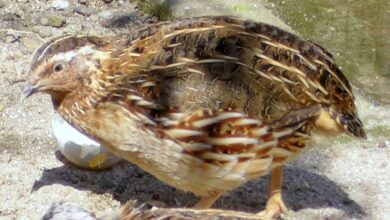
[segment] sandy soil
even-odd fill
[[[42,19],[51,8],[50,4],[37,1],[19,0],[21,1],[5,0],[0,2],[0,219],[40,219],[53,202],[68,201],[87,210],[93,211],[98,216],[116,209],[128,200],[136,200],[160,206],[177,207],[189,206],[195,202],[197,198],[190,194],[178,191],[160,182],[138,168],[126,162],[122,162],[105,171],[93,171],[81,170],[67,163],[56,149],[55,142],[51,133],[50,122],[53,113],[47,95],[37,95],[21,103],[19,99],[23,81],[27,74],[32,52],[44,39],[70,32],[113,33],[121,29],[106,20],[110,14],[126,12],[126,18],[141,21],[146,18],[141,18],[135,14],[134,5],[126,2],[117,1],[107,4],[102,1],[85,5],[96,12],[90,16],[81,15],[73,12],[74,8],[84,1],[70,1],[70,9],[54,12],[63,16],[66,21],[65,25],[58,28],[42,25]],[[323,140],[286,167],[283,194],[286,203],[291,211],[284,219],[390,219],[390,165],[388,161],[390,157],[390,140],[387,127],[390,123],[389,106],[384,106],[367,97],[363,91],[357,90],[358,107],[368,131],[369,139],[365,142],[354,140],[344,136],[334,140]],[[251,182],[220,199],[216,204],[216,208],[222,208],[253,212],[263,209],[266,200],[267,176],[257,181]],[[189,14],[194,7],[189,0],[186,9]],[[239,1],[229,1],[228,4],[234,4]]]

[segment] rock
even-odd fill
[[[21,42],[28,50],[32,52],[33,51],[42,43],[36,38],[27,37],[23,37],[21,40]]]
[[[71,8],[69,8],[61,12],[61,15],[65,17],[69,17],[73,16],[74,10]]]
[[[386,148],[387,146],[387,142],[385,140],[381,140],[379,141],[377,146],[379,147],[377,148]]]
[[[66,34],[70,34],[72,32],[69,32],[69,30],[65,28],[66,29],[58,28],[53,28],[52,31],[52,36],[58,36]]]
[[[111,3],[113,1],[111,0],[103,0],[103,2],[107,3]]]
[[[90,18],[92,22],[98,22],[99,21],[99,17],[98,16],[94,14],[95,15],[91,15]]]
[[[5,104],[0,103],[0,112],[3,112],[6,108]]]
[[[100,33],[99,31],[92,29],[89,30],[85,33],[88,33],[88,35],[97,36],[101,35],[101,31]]]
[[[124,27],[129,24],[133,23],[135,21],[139,18],[139,14],[137,12],[133,12],[129,11],[131,12],[114,12],[109,16],[106,17],[108,18],[103,18],[100,23],[103,27]]]
[[[0,0],[0,8],[3,8],[5,5],[4,1]]]
[[[45,26],[60,27],[62,27],[66,22],[65,23],[65,18],[59,15],[49,13],[44,15],[43,15],[41,19],[40,20],[41,24]]]
[[[0,12],[4,11],[6,15],[7,14],[11,14],[17,17],[18,19],[23,20],[25,17],[26,11],[23,11],[23,6],[22,8],[20,4],[11,3],[11,4],[6,3],[8,7],[0,11]]]
[[[52,8],[56,10],[64,10],[69,8],[69,2],[65,0],[54,0],[52,4]]]
[[[87,0],[79,0],[78,2],[83,5],[86,5],[87,4]]]
[[[52,36],[52,32],[50,28],[51,27],[43,26],[34,26],[33,28],[32,26],[32,31],[38,34],[39,36],[44,38]]]
[[[26,12],[25,17],[21,22],[21,24],[25,27],[30,27],[34,25],[36,21],[34,16],[33,13],[27,13]]]
[[[2,20],[7,21],[16,21],[21,19],[15,14],[11,13],[10,13],[6,13],[2,15]]]
[[[112,25],[112,20],[110,19],[102,19],[100,23],[103,27],[111,27]]]
[[[75,12],[82,15],[87,16],[89,16],[95,13],[96,12],[92,9],[83,5],[82,5],[80,6],[79,6],[75,8],[74,7],[74,12]]]
[[[9,163],[11,160],[11,154],[9,153],[3,153],[0,157],[0,161],[2,162]]]
[[[163,208],[167,207],[167,204],[161,201],[155,200],[151,200],[144,202],[152,207],[156,207]]]
[[[3,36],[2,40],[5,42],[11,44],[9,43],[14,43],[19,41],[20,40],[20,36],[12,34],[7,34]]]
[[[111,10],[105,10],[100,12],[99,11],[98,15],[100,18],[105,19],[109,19],[113,18],[114,14],[118,12],[117,11]]]

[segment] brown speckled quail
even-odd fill
[[[154,24],[127,34],[103,37],[77,35],[56,38],[42,45],[36,52],[32,61],[31,71],[23,92],[26,97],[39,91],[50,94],[56,110],[73,126],[110,149],[114,154],[135,164],[164,182],[179,189],[192,192],[202,198],[194,207],[209,208],[219,196],[253,179],[271,172],[270,195],[266,210],[259,214],[266,217],[274,217],[287,210],[281,198],[282,166],[284,162],[300,152],[314,133],[321,133],[326,135],[346,133],[356,137],[365,138],[363,126],[357,115],[351,86],[334,61],[332,55],[320,46],[271,25],[229,17],[202,17]]]

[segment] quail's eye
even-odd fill
[[[54,72],[61,72],[63,69],[63,65],[64,64],[59,63],[55,64],[55,65],[53,69],[54,69]]]

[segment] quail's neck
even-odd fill
[[[94,109],[101,100],[108,95],[108,91],[103,88],[93,90],[84,86],[83,88],[74,91],[64,96],[61,100],[55,98],[60,98],[60,96],[52,96],[53,105],[58,106],[56,110],[64,119],[70,123],[75,125],[79,124],[78,122],[82,122],[82,118],[84,114],[85,114],[92,109]],[[83,130],[81,125],[78,129],[82,129]]]

